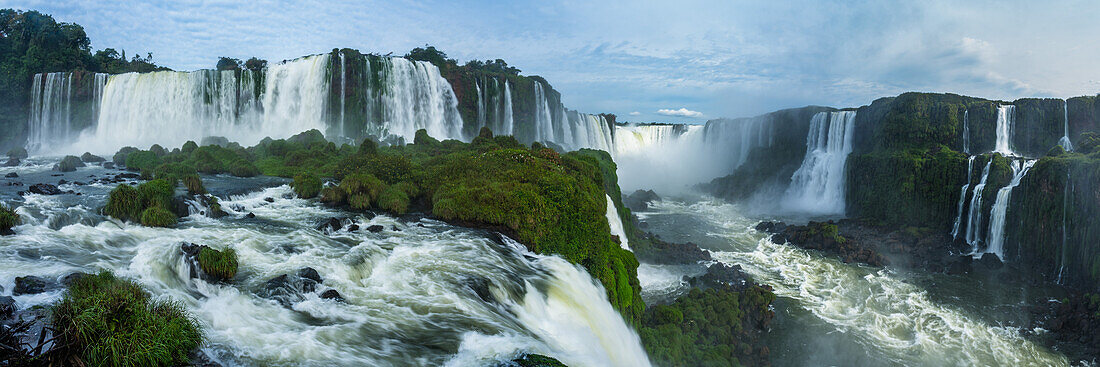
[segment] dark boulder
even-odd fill
[[[787,225],[781,222],[764,221],[759,223],[754,227],[757,231],[769,233],[780,233],[784,231],[787,227]]]
[[[113,169],[115,166],[116,165],[112,162],[103,162],[102,165],[103,168],[109,169]]]
[[[950,275],[959,275],[966,274],[972,272],[973,268],[972,266],[973,260],[971,256],[959,256],[953,261],[949,262],[946,268],[946,273]]]
[[[325,220],[319,224],[315,227],[318,231],[325,232],[334,232],[339,230],[343,227],[342,220],[338,218],[332,217]]]
[[[320,296],[321,299],[331,299],[339,302],[343,302],[345,300],[339,292],[334,289],[330,289],[323,292]]]
[[[58,187],[50,184],[40,183],[29,186],[28,191],[31,193],[43,195],[57,195],[64,193]]]
[[[991,270],[996,270],[1001,269],[1004,265],[998,256],[992,253],[984,253],[977,262],[983,266]]]
[[[635,192],[627,196],[623,197],[622,204],[632,211],[638,212],[641,211],[645,211],[649,209],[649,203],[651,202],[660,200],[660,198],[653,190],[636,190]]]
[[[647,263],[656,264],[672,265],[683,264],[693,264],[702,261],[708,261],[712,259],[711,255],[708,251],[701,249],[698,245],[691,243],[672,243],[664,241],[655,236],[650,235],[632,243],[631,246],[639,260]]]
[[[13,315],[16,310],[15,300],[9,296],[0,296],[0,320],[7,319]]]
[[[718,288],[729,287],[735,290],[742,290],[752,285],[753,281],[748,275],[744,274],[740,265],[734,264],[732,266],[719,262],[708,267],[707,272],[700,276],[690,279],[689,282],[693,287],[710,288]]]
[[[350,232],[354,232],[359,230],[361,228],[356,224],[352,224],[347,227],[347,231]]]
[[[384,228],[383,226],[379,225],[371,225],[366,228],[366,230],[370,232],[375,233],[381,232]]]
[[[273,203],[275,200],[274,198],[270,197],[265,197],[264,200],[265,201],[269,203]]]
[[[20,176],[15,172],[11,172],[7,174],[4,176],[7,178],[17,178]]]
[[[247,218],[251,219],[256,218],[256,215],[254,213],[250,212],[244,216]]]
[[[298,277],[302,280],[302,286],[301,290],[304,292],[311,292],[315,291],[317,284],[323,283],[323,280],[319,274],[315,269],[308,267],[300,269],[297,273]]]
[[[5,167],[13,167],[18,166],[21,164],[21,160],[18,158],[9,158],[4,164]]]
[[[27,294],[36,294],[60,288],[60,284],[55,281],[35,276],[28,276],[24,277],[16,277],[12,294],[17,296]]]
[[[91,275],[86,273],[80,272],[76,272],[67,275],[62,278],[60,283],[66,287],[70,286],[74,283],[85,277],[90,276]]]
[[[84,163],[101,163],[107,161],[104,158],[94,155],[89,152],[85,152],[80,158]]]
[[[117,179],[136,179],[140,178],[140,175],[135,173],[130,173],[126,172],[128,173],[121,173],[117,175],[116,176]]]

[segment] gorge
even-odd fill
[[[789,108],[753,117],[712,119],[702,124],[626,123],[614,115],[571,111],[548,80],[494,64],[458,63],[430,46],[396,57],[345,48],[265,65],[235,65],[217,70],[116,72],[86,68],[40,68],[21,81],[30,89],[15,102],[24,119],[0,119],[2,151],[10,151],[0,193],[0,316],[8,326],[19,316],[49,323],[51,306],[70,301],[83,278],[104,270],[137,283],[153,300],[172,301],[204,332],[205,342],[186,351],[181,363],[220,365],[672,366],[683,365],[1063,365],[1095,362],[1100,340],[1067,318],[1095,324],[1100,269],[1100,96],[1002,101],[948,94],[906,93],[857,106]],[[191,244],[234,255],[232,275],[218,280],[189,249]],[[29,350],[26,358],[66,358]],[[167,225],[155,219],[159,209],[171,219]]]

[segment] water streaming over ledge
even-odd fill
[[[649,364],[638,337],[608,303],[605,291],[584,270],[557,257],[534,255],[506,237],[501,244],[482,231],[465,229],[430,220],[403,220],[383,215],[369,218],[324,207],[315,201],[298,199],[285,184],[248,194],[223,197],[221,204],[230,215],[217,221],[197,214],[184,218],[175,229],[151,228],[111,221],[95,213],[112,186],[95,184],[86,186],[62,185],[84,195],[28,196],[16,210],[24,221],[0,248],[0,279],[5,295],[11,295],[14,276],[36,275],[55,280],[74,271],[110,270],[139,282],[157,297],[179,301],[202,322],[210,339],[202,350],[225,365],[344,365],[485,366],[515,358],[520,352],[544,353],[573,366],[645,366]],[[180,242],[194,242],[218,248],[233,247],[242,263],[237,277],[230,283],[211,283],[189,278],[188,265],[180,250]],[[316,292],[293,293],[286,297],[266,295],[266,281],[308,266],[317,270],[324,279]],[[313,229],[316,222],[333,217],[348,217],[344,224],[385,226],[381,233],[336,231],[327,233]],[[62,296],[59,290],[42,294],[14,296],[19,309],[50,303]],[[347,302],[321,299],[319,293],[328,289],[337,289]],[[256,180],[207,177],[211,186]],[[81,168],[78,173],[102,173],[100,168]],[[23,177],[36,174],[21,170]]]
[[[794,212],[824,215],[843,215],[845,210],[845,174],[844,170],[848,155],[852,152],[852,143],[856,111],[819,112],[812,119],[806,143],[807,149],[802,165],[794,173],[783,201],[784,209]]]

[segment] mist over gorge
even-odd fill
[[[85,28],[36,11],[4,9],[0,11],[0,152],[8,152],[0,167],[0,360],[12,365],[365,365],[400,366],[1088,365],[1100,355],[1100,289],[1100,95],[1002,100],[950,93],[906,92],[851,105],[794,107],[746,117],[718,117],[685,108],[660,108],[658,121],[631,110],[580,111],[567,107],[568,92],[501,59],[461,61],[428,44],[403,54],[365,47],[343,48],[276,61],[221,57],[212,69],[174,71],[145,56],[105,49],[93,52]]]

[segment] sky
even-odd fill
[[[0,8],[34,9],[85,27],[94,48],[125,49],[128,54],[153,52],[155,62],[177,70],[213,68],[219,56],[277,61],[347,47],[367,52],[403,54],[414,47],[432,44],[461,62],[473,59],[503,59],[528,75],[542,75],[561,93],[568,108],[590,113],[615,113],[621,120],[701,123],[712,118],[753,116],[779,109],[812,105],[855,107],[908,91],[947,92],[1008,101],[1023,97],[1065,97],[1100,93],[1100,2],[1090,1],[608,1],[545,0],[541,1],[380,1],[304,0],[300,1],[90,0],[0,0]]]

